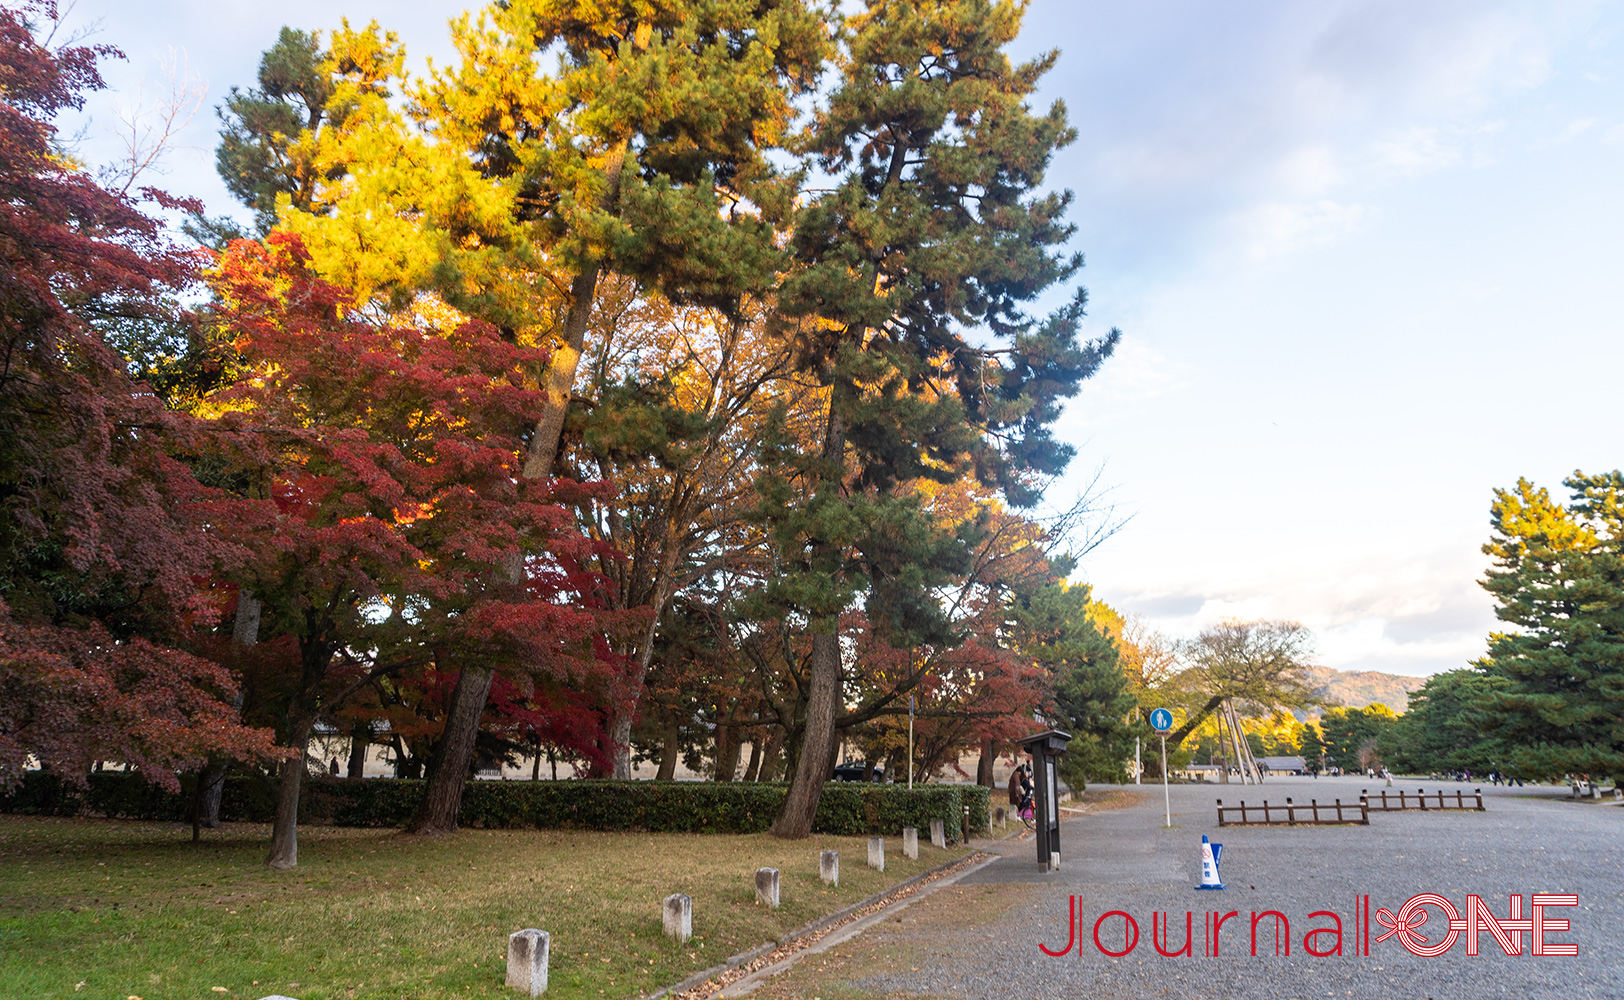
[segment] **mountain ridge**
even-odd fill
[[[1375,703],[1383,704],[1398,714],[1407,710],[1409,695],[1423,686],[1428,678],[1388,674],[1377,671],[1349,671],[1320,666],[1312,666],[1305,669],[1308,687],[1327,702],[1326,707],[1363,708]]]

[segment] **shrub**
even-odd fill
[[[619,831],[714,833],[766,832],[778,813],[788,786],[783,783],[737,783],[570,780],[566,781],[470,781],[459,811],[459,824],[476,828],[556,828]],[[971,830],[986,829],[989,790],[977,785],[925,784],[910,790],[904,786],[831,782],[825,786],[813,825],[814,832],[847,836],[898,833],[905,825],[928,831],[930,819],[942,818],[949,842],[958,841],[965,807],[969,806]],[[183,776],[180,792],[166,792],[130,772],[91,773],[87,787],[79,789],[51,773],[34,771],[0,799],[0,812],[69,816],[84,815],[181,823],[189,818],[194,775]],[[313,776],[303,782],[300,823],[368,827],[400,827],[410,818],[423,792],[424,781],[380,778],[355,781]],[[245,822],[270,822],[274,809],[275,785],[267,775],[235,774],[228,777],[221,808],[222,819]]]

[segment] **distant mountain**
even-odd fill
[[[1310,687],[1328,702],[1328,707],[1365,707],[1374,703],[1381,703],[1401,714],[1407,709],[1409,694],[1425,685],[1426,678],[1396,675],[1372,671],[1344,671],[1326,667],[1309,667],[1306,671]]]

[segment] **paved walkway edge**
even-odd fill
[[[780,939],[731,957],[724,962],[695,974],[680,982],[647,995],[646,1000],[657,1000],[661,997],[683,993],[699,986],[710,979],[803,938],[814,935],[891,894],[905,890],[966,860],[974,854],[953,859],[869,896],[790,932]],[[942,884],[947,884],[998,859],[1000,855],[993,854],[950,879],[941,880]],[[875,913],[884,914],[916,896],[909,896]],[[782,963],[775,963],[773,968],[793,962],[793,957]]]
[[[1002,855],[990,855],[947,877],[942,878],[918,892],[898,898],[888,905],[829,933],[809,946],[792,952],[778,961],[753,971],[739,979],[725,985],[712,995],[719,999],[745,996],[767,980],[786,971],[803,958],[821,953],[858,935],[900,910],[921,899],[998,860]],[[928,871],[890,891],[894,892],[917,883],[933,873]],[[937,871],[952,865],[943,865]]]

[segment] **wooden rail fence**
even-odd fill
[[[1383,791],[1378,796],[1373,796],[1366,790],[1361,791],[1361,800],[1367,803],[1369,809],[1383,811],[1398,811],[1414,809],[1425,811],[1447,810],[1452,811],[1485,811],[1481,790],[1477,788],[1469,796],[1458,789],[1450,794],[1441,790],[1429,794],[1420,788],[1414,797],[1403,791],[1393,794]]]
[[[1224,806],[1221,799],[1217,800],[1218,826],[1261,825],[1369,825],[1369,807],[1363,800],[1358,804],[1344,804],[1338,799],[1332,804],[1322,805],[1313,799],[1308,805],[1296,804],[1288,797],[1285,805],[1271,805],[1266,799],[1262,804],[1249,806],[1243,801],[1237,806]],[[1240,818],[1227,818],[1226,814]]]

